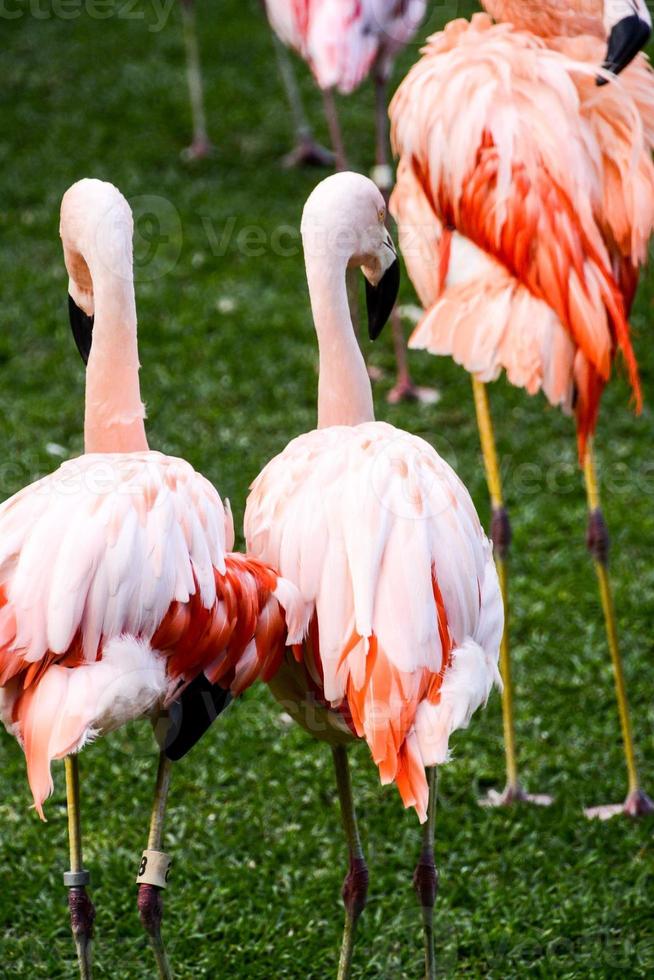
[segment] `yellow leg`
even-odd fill
[[[162,890],[166,887],[170,868],[170,857],[161,850],[164,821],[173,764],[161,752],[159,763],[147,848],[143,855],[137,879],[139,887],[138,898],[138,905],[141,921],[150,938],[161,980],[172,980],[173,976],[167,956],[161,934],[161,925],[163,914]]]
[[[635,756],[634,742],[622,662],[619,647],[614,604],[608,568],[609,536],[602,512],[592,440],[589,441],[584,461],[584,471],[589,513],[587,544],[595,564],[606,628],[608,644],[613,668],[617,701],[628,777],[628,795],[624,805],[595,807],[587,811],[587,816],[607,818],[621,812],[636,816],[654,812],[654,806],[640,787]]]
[[[494,555],[504,604],[505,624],[500,653],[500,668],[504,685],[502,706],[507,775],[507,792],[516,793],[520,791],[515,740],[513,697],[509,643],[509,610],[507,561],[511,537],[510,524],[504,503],[500,471],[486,385],[473,377],[473,389],[478,426],[492,510],[491,533],[494,545]]]
[[[513,696],[509,635],[508,558],[511,539],[511,526],[504,502],[500,470],[486,385],[473,377],[472,382],[477,420],[492,510],[491,535],[494,546],[494,555],[504,605],[505,623],[500,652],[500,670],[504,686],[502,698],[503,724],[507,778],[507,784],[502,795],[492,791],[483,802],[487,805],[502,805],[518,802],[529,802],[541,805],[549,805],[552,801],[551,797],[544,795],[530,795],[523,790],[519,782],[515,735]]]
[[[64,874],[64,884],[68,889],[68,898],[72,930],[77,952],[81,980],[92,980],[92,943],[95,909],[86,891],[86,887],[90,880],[89,874],[83,866],[80,809],[79,776],[78,756],[72,755],[65,759],[68,822],[70,857],[70,870]]]

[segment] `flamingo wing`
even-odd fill
[[[302,637],[302,605],[292,587],[259,561],[227,552],[233,544],[233,519],[213,486],[183,460],[149,453],[87,455],[63,464],[56,472],[20,492],[0,507],[0,678],[2,719],[24,745],[32,791],[38,810],[51,790],[50,761],[79,749],[90,738],[150,712],[174,699],[200,674],[237,694],[261,674],[268,677],[283,655],[287,628],[292,641]]]
[[[212,486],[183,461],[151,452],[115,455],[87,455],[64,463],[57,471],[20,492],[0,507],[0,584],[4,597],[4,619],[12,622],[8,634],[1,634],[0,685],[20,671],[70,655],[73,647],[79,663],[97,660],[103,638],[127,634],[150,639],[173,601],[187,603],[196,592],[207,610],[216,602],[215,570],[225,574],[225,555],[233,540],[232,518]]]
[[[450,732],[466,725],[473,711],[484,702],[497,675],[497,660],[503,620],[502,604],[491,551],[467,491],[451,469],[426,442],[383,423],[368,423],[353,428],[333,427],[302,435],[264,469],[252,488],[246,509],[245,530],[249,549],[265,562],[276,562],[281,574],[296,584],[313,613],[319,636],[320,677],[325,701],[335,708],[345,707],[357,734],[367,740],[383,782],[396,781],[406,805],[413,805],[424,819],[427,797],[424,767],[446,760]],[[308,653],[316,657],[315,642]]]
[[[591,74],[594,68],[546,48],[537,38],[477,14],[471,22],[459,20],[431,38],[420,59],[400,87],[391,105],[393,143],[401,161],[391,207],[402,227],[409,200],[420,188],[422,212],[437,223],[436,291],[426,297],[424,256],[416,275],[427,310],[452,289],[446,318],[430,317],[429,334],[436,333],[430,348],[454,355],[453,336],[457,335],[457,357],[469,370],[488,380],[504,368],[531,391],[543,387],[554,402],[567,405],[574,385],[581,447],[595,424],[599,398],[617,348],[623,352],[638,403],[640,389],[623,300],[595,214],[602,196],[602,152],[581,113],[575,76]],[[490,317],[475,300],[472,287],[461,297],[462,286],[476,283],[481,301],[493,300]],[[415,260],[410,252],[406,259],[410,274]],[[564,343],[557,322],[570,339]]]

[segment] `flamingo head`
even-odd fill
[[[132,282],[132,235],[133,227],[131,211],[123,195],[111,183],[87,178],[78,181],[67,190],[62,200],[60,219],[60,233],[69,280],[68,291],[69,318],[73,336],[82,359],[87,365],[91,351],[95,315],[96,297],[102,292],[106,299],[118,292],[122,293]]]
[[[604,0],[604,22],[608,40],[607,54],[602,68],[607,72],[617,75],[626,68],[637,54],[646,44],[651,36],[652,20],[645,0]],[[597,85],[605,85],[610,80],[603,74],[597,78]]]
[[[68,247],[64,241],[64,257],[67,271],[69,276],[68,295],[68,302],[69,320],[74,339],[79,352],[85,364],[87,364],[91,349],[94,318],[94,302],[92,278],[88,266],[80,253],[73,248]]]
[[[399,260],[394,243],[386,225],[387,211],[385,200],[374,182],[361,174],[345,172],[335,174],[322,181],[313,191],[306,203],[302,220],[302,234],[306,255],[309,249],[340,265],[344,261],[345,268],[360,268],[366,280],[366,295],[369,337],[373,341],[379,336],[393,309],[398,295],[400,280]]]

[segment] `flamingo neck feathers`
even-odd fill
[[[309,249],[305,240],[305,262],[313,317],[319,346],[318,428],[339,425],[353,426],[375,420],[371,387],[364,360],[354,330],[349,307],[346,282],[347,256],[323,249]]]
[[[130,256],[126,276],[102,275],[93,279],[95,314],[93,340],[86,373],[85,425],[85,453],[137,452],[148,449],[144,423],[145,412],[140,393],[136,314]]]
[[[86,371],[85,433],[85,453],[116,453],[148,450],[144,422],[145,410],[140,398],[136,311],[134,293],[132,248],[133,222],[130,207],[121,193],[110,183],[94,179],[81,179],[64,194],[61,207],[60,231],[69,278],[69,292],[76,304],[94,318],[91,348]]]

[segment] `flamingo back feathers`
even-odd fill
[[[383,423],[368,423],[354,427],[330,427],[297,438],[261,472],[250,493],[244,521],[248,548],[296,584],[315,616],[309,643],[300,648],[306,679],[305,693],[332,707],[359,737],[366,739],[383,782],[396,781],[406,805],[415,806],[421,819],[425,818],[427,790],[424,767],[445,759],[450,731],[468,719],[498,678],[496,666],[503,619],[501,598],[490,549],[467,491],[453,472],[426,442]],[[453,697],[466,701],[457,712],[452,709],[435,735],[432,729],[433,714],[423,714],[419,743],[416,718],[419,705],[428,700],[437,711],[442,702],[442,687],[467,642],[480,650],[476,663],[482,677],[471,686],[461,685]]]
[[[64,464],[57,472],[26,489],[0,507],[0,669],[3,692],[2,719],[23,744],[34,801],[39,811],[51,788],[50,761],[79,749],[90,738],[164,706],[201,672],[237,695],[261,674],[268,678],[281,660],[288,632],[291,643],[303,638],[305,608],[294,588],[257,560],[225,551],[234,540],[231,515],[212,486],[184,462],[154,452],[111,456],[88,456]]]
[[[436,231],[430,252],[435,272],[428,276],[425,256],[405,258],[428,312],[429,326],[420,325],[411,343],[453,355],[484,381],[497,376],[501,368],[511,369],[512,380],[533,391],[541,387],[556,404],[585,406],[577,414],[580,454],[596,421],[599,399],[617,349],[622,351],[638,408],[641,395],[624,303],[595,214],[602,196],[602,152],[581,115],[576,75],[589,76],[592,68],[548,49],[538,39],[477,15],[470,22],[458,20],[430,39],[420,62],[411,70],[391,103],[392,137],[401,161],[391,207],[402,229],[417,209],[406,202],[418,196],[422,224]],[[491,314],[473,320],[475,284],[484,298],[493,295]],[[523,335],[512,364],[510,351],[518,326]],[[579,356],[571,357],[570,345],[561,341],[559,323]],[[467,274],[454,260],[469,259]],[[442,325],[437,320],[447,306],[448,318]],[[483,350],[481,367],[474,365]]]

